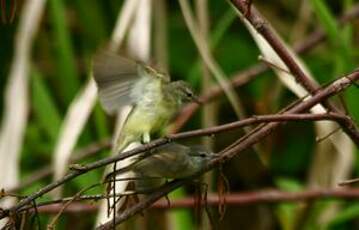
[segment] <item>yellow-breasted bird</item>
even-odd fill
[[[139,142],[146,143],[150,141],[151,134],[162,129],[179,109],[183,103],[193,101],[198,101],[189,84],[183,81],[170,81],[169,75],[162,73],[147,65],[121,56],[113,52],[102,50],[94,56],[93,65],[93,75],[98,87],[99,97],[101,103],[106,112],[110,113],[114,113],[121,107],[125,105],[132,105],[133,107],[125,122],[120,135],[115,142],[115,152],[123,151],[131,142]]]
[[[168,75],[160,72],[143,63],[126,58],[107,50],[102,50],[94,56],[93,63],[93,76],[98,88],[99,98],[102,105],[106,112],[110,114],[117,112],[122,106],[131,105],[132,109],[126,120],[118,137],[115,141],[113,151],[117,153],[121,152],[130,147],[139,144],[139,142],[146,143],[150,141],[150,135],[163,129],[179,109],[183,103],[191,101],[196,101],[196,97],[188,84],[183,81],[177,81],[171,82]],[[117,194],[125,191],[129,181],[118,181],[113,185]],[[108,205],[102,204],[98,223],[102,223],[109,220],[106,210]],[[130,172],[120,175],[125,178],[131,176]],[[126,159],[128,162],[121,166],[122,167],[135,159]],[[122,207],[123,203],[118,203],[116,208]]]

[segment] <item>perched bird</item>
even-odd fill
[[[162,73],[143,63],[126,58],[107,50],[102,50],[94,56],[92,70],[94,78],[98,89],[99,99],[105,111],[110,114],[117,112],[123,106],[130,105],[132,109],[123,124],[120,134],[114,141],[113,152],[118,153],[132,148],[140,144],[149,142],[152,134],[161,131],[184,103],[192,101],[198,101],[191,88],[185,81],[177,81],[171,82],[169,75]],[[98,218],[98,223],[102,223],[109,220],[106,210],[109,208],[105,202],[101,207],[100,215]],[[112,186],[117,193],[124,192],[128,185],[128,181],[118,181]],[[115,167],[125,167],[138,157],[136,157],[121,162]],[[131,176],[132,172],[127,172],[118,176],[125,178]],[[115,209],[119,209],[124,203],[118,203]],[[110,206],[116,205],[110,202]]]
[[[110,113],[114,113],[121,107],[125,105],[132,105],[133,107],[124,125],[120,135],[115,142],[115,151],[119,152],[123,150],[132,142],[139,142],[146,143],[150,141],[150,135],[162,129],[179,109],[183,103],[193,101],[198,101],[190,86],[185,81],[175,81],[171,82],[169,76],[156,70],[145,64],[128,59],[118,55],[112,52],[103,50],[94,56],[93,67],[93,75],[98,87],[99,97],[101,103],[106,112]]]
[[[167,179],[175,179],[184,178],[194,174],[195,173],[204,168],[207,163],[217,155],[211,152],[210,152],[201,146],[187,146],[175,143],[171,143],[155,148],[142,155],[133,163],[128,166],[115,171],[108,174],[106,178],[108,179],[112,178],[115,174],[117,175],[132,171],[136,174],[136,181],[135,185],[136,191],[148,191],[160,186],[165,183]]]

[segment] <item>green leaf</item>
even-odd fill
[[[296,215],[298,211],[299,205],[295,203],[281,203],[276,206],[275,211],[282,229],[286,230],[290,230],[295,229],[296,219]],[[296,180],[288,178],[277,178],[275,181],[276,186],[280,188],[281,190],[288,191],[292,192],[299,191],[303,188],[303,185],[302,185]]]
[[[99,104],[97,103],[94,110],[94,119],[98,136],[100,140],[101,139],[107,137],[110,135],[107,124],[106,116],[103,110]]]
[[[57,69],[56,76],[58,79],[58,84],[60,88],[63,102],[68,103],[72,100],[80,85],[76,69],[74,53],[73,47],[71,43],[71,38],[70,33],[69,26],[66,20],[68,18],[65,12],[64,1],[60,0],[49,0],[50,17],[53,30],[51,38],[53,41],[55,53],[57,60],[56,64]]]
[[[354,203],[347,207],[348,208],[343,209],[339,212],[337,214],[329,223],[328,225],[329,227],[333,227],[340,224],[346,223],[350,221],[359,217],[359,203]]]
[[[170,220],[172,221],[173,225],[172,227],[171,225],[171,229],[177,230],[181,230],[194,229],[192,223],[191,215],[189,210],[183,209],[179,210],[171,210],[170,213]],[[170,199],[177,199],[183,197],[185,197],[185,192],[184,188],[179,188],[169,194]]]
[[[214,27],[214,29],[210,36],[210,40],[209,43],[210,47],[212,50],[216,48],[221,40],[222,40],[224,36],[235,19],[237,17],[234,11],[230,8],[224,14],[219,20],[217,24]],[[201,60],[197,59],[190,69],[189,74],[187,80],[194,86],[198,86],[199,83],[201,79],[200,78],[200,61]]]
[[[61,122],[61,117],[59,112],[56,106],[55,100],[51,94],[51,90],[45,83],[41,74],[38,71],[34,70],[32,71],[31,82],[32,101],[33,111],[36,119],[42,129],[53,143],[57,138]]]
[[[78,16],[81,24],[81,28],[83,28],[84,34],[82,41],[93,46],[98,45],[98,43],[102,41],[107,35],[107,26],[104,19],[103,11],[99,10],[101,6],[100,2],[96,0],[88,0],[84,1],[73,1]]]
[[[343,36],[344,32],[340,30],[335,18],[331,13],[327,5],[321,0],[311,0],[314,11],[318,17],[321,24],[328,35],[332,50],[333,54],[333,58],[336,64],[336,68],[335,75],[343,74],[345,72],[353,68],[354,64],[351,58],[351,52],[350,50],[351,44],[347,42],[349,40],[343,38],[346,36]]]

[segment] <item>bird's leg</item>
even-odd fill
[[[145,144],[150,142],[150,134],[147,132],[143,134],[142,139],[142,143]]]
[[[169,198],[167,193],[165,196],[164,196],[167,202],[168,208],[172,207],[171,206],[171,203]],[[167,184],[169,182],[166,178],[166,182],[165,183]]]

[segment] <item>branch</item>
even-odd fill
[[[111,146],[111,142],[110,139],[106,139],[101,141],[89,144],[89,145],[82,148],[78,150],[71,154],[72,156],[70,159],[70,163],[74,163],[86,158],[93,156],[100,151],[105,148],[109,148]],[[10,192],[16,192],[23,189],[37,181],[52,175],[53,171],[53,167],[51,166],[47,166],[38,170],[37,170],[27,177],[25,179],[22,183],[15,187],[8,190]]]
[[[84,166],[79,170],[72,171],[62,178],[44,187],[35,193],[22,200],[16,205],[8,209],[3,210],[0,214],[0,219],[6,217],[11,213],[15,212],[20,208],[31,203],[34,200],[57,187],[87,172],[104,166],[127,158],[134,155],[141,153],[174,140],[206,135],[222,132],[230,129],[222,129],[223,125],[206,129],[190,131],[189,132],[170,135],[166,138],[158,139],[147,144],[126,152],[94,162]],[[322,90],[319,90],[313,97],[294,106],[293,108],[286,112],[286,114],[296,114],[307,110],[321,101],[326,99],[329,97],[339,93],[349,86],[355,81],[359,79],[359,71],[357,71],[345,76],[334,82]],[[237,153],[249,147],[258,142],[267,135],[281,123],[278,121],[276,122],[271,122],[260,130],[249,134],[240,139],[240,144],[229,150],[219,158],[207,166],[206,171],[218,164],[231,158]],[[164,193],[153,193],[156,194],[154,201],[163,195],[167,194],[171,189]],[[349,118],[345,118],[339,123],[353,123]],[[179,182],[176,181],[173,188],[179,187],[182,183],[176,184]],[[118,218],[128,218],[127,215],[122,215]],[[258,117],[251,121],[256,124]],[[309,115],[313,117],[318,115]],[[130,214],[134,215],[136,212]]]
[[[246,70],[236,74],[231,79],[231,84],[235,87],[243,86],[252,80],[258,75],[269,69],[267,65],[261,64],[256,64]],[[322,29],[317,29],[308,36],[304,41],[294,44],[294,50],[300,54],[308,51],[326,39],[326,35]],[[104,148],[108,148],[110,145],[110,140],[107,140],[100,143],[91,144],[83,149],[77,151],[71,156],[75,156],[70,161],[70,163],[75,163],[94,154]],[[35,182],[51,175],[53,171],[52,167],[48,166],[36,171],[27,177],[20,185],[9,190],[9,192],[15,192],[27,187]],[[196,103],[191,103],[184,107],[174,123],[176,124],[170,133],[177,133],[196,111],[200,106]],[[204,104],[223,94],[223,89],[218,86],[214,86],[207,92],[201,95],[200,99]],[[338,21],[341,25],[347,23],[358,17],[359,17],[359,4],[357,4],[342,16]]]
[[[279,37],[278,37],[269,24],[269,22],[265,21],[257,10],[254,6],[250,6],[251,8],[250,13],[247,13],[248,5],[246,0],[230,0],[233,4],[244,16],[252,25],[256,30],[260,34],[261,34],[275,51],[288,68],[293,76],[295,77],[296,81],[300,84],[312,95],[319,89],[319,85],[307,76],[292,56]],[[343,130],[352,140],[359,148],[359,133],[354,124],[340,124]],[[341,113],[341,111],[339,110],[330,103],[325,101],[321,102],[326,109],[333,112]]]
[[[332,113],[326,113],[324,114],[295,114],[273,115],[266,115],[256,116],[236,122],[226,124],[209,128],[196,130],[169,135],[167,138],[158,139],[147,144],[126,152],[91,163],[83,166],[77,167],[77,170],[72,171],[62,178],[44,187],[35,193],[22,200],[15,206],[8,210],[3,212],[14,212],[46,193],[74,178],[87,172],[124,159],[149,150],[156,147],[167,143],[171,141],[196,137],[216,134],[240,128],[246,126],[266,122],[306,121],[329,120],[333,120],[339,122],[347,122],[351,119],[345,116]],[[4,213],[0,214],[0,219],[4,217]]]
[[[220,157],[210,161],[206,167],[191,177],[185,179],[173,181],[163,186],[140,202],[130,208],[126,209],[121,215],[117,216],[115,220],[116,225],[121,223],[137,213],[140,212],[149,207],[156,201],[170,192],[184,184],[189,182],[192,179],[199,176],[205,172],[210,170],[224,162],[229,160],[241,152],[257,143],[267,136],[281,124],[278,122],[271,122],[257,130],[246,135],[237,141],[235,145],[221,153]],[[292,107],[292,108],[285,112],[285,114],[294,114],[309,110],[313,106],[330,97],[341,92],[348,87],[355,81],[359,80],[359,70],[356,70],[355,72],[340,78],[328,86],[318,91],[310,98]],[[111,229],[113,224],[112,221],[100,226],[96,229]]]
[[[242,86],[246,84],[252,80],[258,75],[268,70],[270,68],[266,65],[261,63],[254,65],[243,71],[235,74],[231,78],[231,83],[234,87],[238,87]],[[304,39],[304,41],[294,44],[294,51],[299,54],[305,53],[310,50],[321,42],[325,40],[326,34],[322,29],[318,28]],[[175,124],[170,133],[177,133],[190,118],[196,112],[199,107],[199,105],[195,103],[191,103],[184,107],[174,123]],[[339,24],[343,25],[359,17],[359,4],[357,4],[350,9],[338,19]],[[200,96],[200,100],[205,103],[206,103],[223,94],[223,89],[218,86],[213,86],[209,91],[205,93]]]
[[[289,202],[298,202],[311,199],[333,199],[337,198],[350,200],[359,198],[359,189],[321,189],[293,192],[289,192],[271,189],[267,190],[248,192],[241,192],[228,194],[224,196],[226,202],[225,205],[230,206],[254,205],[264,203]],[[154,203],[150,208],[162,209],[191,208],[195,206],[195,197],[184,197],[186,198],[177,199],[170,202],[170,206],[166,199],[161,199]],[[74,202],[64,209],[64,213],[89,213],[95,212],[99,209],[97,205],[78,202]],[[54,214],[58,213],[63,208],[63,204],[55,203],[43,205],[37,203],[37,209],[39,213]],[[209,204],[207,205],[215,206],[219,204],[220,202],[218,194],[209,194],[206,203],[202,203],[202,205]],[[96,195],[92,200],[104,199],[108,196]],[[32,208],[27,211],[34,212],[34,208]],[[79,198],[78,200],[85,200]]]

